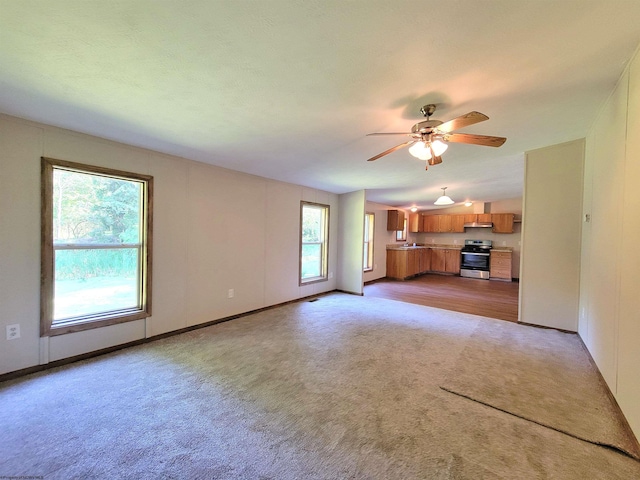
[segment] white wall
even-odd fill
[[[0,116],[0,332],[9,324],[20,323],[21,339],[7,341],[0,338],[0,374],[186,327],[267,306],[335,289],[336,279],[304,286],[298,286],[300,200],[329,204],[330,211],[329,272],[336,273],[339,201],[338,195],[240,173],[7,116]],[[40,340],[39,332],[40,222],[40,156],[92,164],[154,176],[153,316],[145,320]],[[227,290],[235,289],[235,298],[227,299]]]
[[[591,214],[591,220],[583,230],[579,332],[636,435],[640,437],[640,314],[638,306],[640,278],[640,178],[640,56],[636,54],[610,97],[600,112],[587,137],[585,163],[584,214]]]
[[[339,217],[337,283],[337,288],[343,291],[363,295],[363,271],[364,237],[365,190],[345,194],[339,195]]]
[[[527,323],[573,331],[577,331],[579,292],[582,199],[584,152],[584,140],[569,142],[527,152],[525,160],[525,178],[522,235],[522,250],[520,288],[519,321]]]

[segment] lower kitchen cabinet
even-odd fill
[[[431,271],[438,272],[460,274],[460,249],[432,248]]]
[[[445,249],[432,249],[431,264],[431,271],[440,272],[445,272]]]
[[[432,250],[428,248],[423,248],[418,251],[420,260],[419,261],[420,266],[419,271],[421,273],[427,272],[431,270],[431,264]]]
[[[428,271],[430,264],[431,253],[429,248],[410,248],[401,250],[387,250],[387,271],[386,276],[390,278],[405,279]]]
[[[388,278],[405,279],[416,275],[431,272],[460,274],[460,249],[434,248],[426,248],[421,248],[391,249],[387,250],[387,270],[386,275]]]
[[[494,280],[511,281],[512,279],[511,273],[512,267],[512,252],[508,251],[492,251],[490,253],[490,270],[489,279]]]
[[[460,268],[461,258],[460,249],[445,249],[445,272],[449,273],[460,274]]]

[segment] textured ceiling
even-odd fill
[[[253,174],[340,193],[366,189],[370,200],[400,206],[430,207],[444,185],[455,200],[493,201],[521,196],[524,151],[583,137],[640,42],[640,0],[541,0],[357,1],[237,0],[87,0],[0,0],[0,112]],[[443,163],[427,170],[404,149],[370,163],[366,159],[403,141],[403,137],[364,137],[368,132],[407,131],[422,118],[418,110],[426,103],[438,104],[434,118],[444,121],[476,109],[491,119],[461,131],[508,137],[502,148],[450,144]]]

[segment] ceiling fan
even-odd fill
[[[505,143],[506,138],[502,137],[450,132],[490,119],[486,115],[473,111],[446,122],[429,119],[437,107],[433,104],[424,105],[420,110],[428,120],[416,123],[409,132],[373,133],[367,134],[367,136],[399,135],[411,136],[412,139],[389,149],[366,160],[373,161],[402,148],[411,146],[409,150],[412,155],[420,159],[427,161],[426,168],[430,165],[435,165],[442,162],[441,156],[448,147],[447,142],[462,143],[498,147]]]

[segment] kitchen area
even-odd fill
[[[367,201],[367,212],[375,215],[374,269],[365,272],[365,295],[518,322],[518,303],[522,206],[522,198],[490,203],[475,203],[472,208],[461,206],[412,212]],[[404,230],[396,230],[401,224]]]
[[[376,221],[383,221],[387,234],[383,235],[379,224],[375,230],[385,238],[385,245],[376,246],[378,260],[384,260],[384,276],[379,264],[377,278],[385,277],[390,279],[405,280],[422,274],[441,274],[507,282],[517,281],[519,276],[522,206],[522,198],[490,203],[475,202],[470,208],[461,205],[451,208],[415,212],[387,207],[386,211],[376,211]],[[376,204],[371,204],[367,210],[379,208]]]

